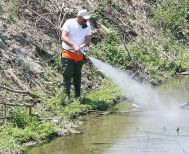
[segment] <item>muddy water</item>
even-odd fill
[[[79,135],[75,135],[56,139],[46,144],[41,145],[37,147],[32,148],[27,151],[27,154],[87,154],[156,154],[182,154],[189,153],[189,110],[178,110],[178,105],[189,100],[189,78],[179,78],[168,82],[162,86],[158,88],[161,95],[165,97],[172,96],[176,100],[177,104],[170,104],[168,101],[165,108],[160,110],[153,109],[153,110],[143,112],[123,113],[109,115],[103,116],[91,115],[88,117],[83,118],[83,124],[78,130],[85,132]],[[125,106],[130,104],[128,102],[119,105],[123,105],[120,110],[125,110]]]

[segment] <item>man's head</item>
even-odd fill
[[[91,16],[88,12],[87,10],[83,9],[84,10],[80,10],[77,15],[78,16],[82,17],[83,19],[87,20],[91,18]]]
[[[80,25],[82,25],[83,28],[86,28],[87,26],[86,21],[87,23],[87,20],[91,18],[91,16],[88,12],[87,10],[83,9],[84,10],[80,10],[77,14],[77,20]]]

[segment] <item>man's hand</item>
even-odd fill
[[[73,40],[69,40],[71,39],[67,36],[70,34],[66,31],[63,31],[61,37],[62,41],[63,41],[68,45],[73,48],[73,52],[77,53],[80,49],[80,47],[76,45],[71,41]]]
[[[76,52],[77,53],[80,49],[81,48],[76,45],[71,46],[73,47],[74,52]]]
[[[84,42],[81,46],[80,44],[80,48],[84,48],[86,45]]]
[[[85,51],[89,52],[90,48],[91,47],[87,46],[85,47]]]

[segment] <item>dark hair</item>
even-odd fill
[[[84,29],[88,27],[87,23],[83,23],[82,26],[83,30]]]

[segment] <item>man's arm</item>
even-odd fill
[[[88,47],[91,41],[91,35],[87,35],[85,38],[85,39],[84,43],[80,46],[80,48],[87,47]]]
[[[61,37],[62,42],[63,41],[70,46],[76,51],[79,50],[79,47],[72,42],[68,36],[70,34],[66,31],[63,31]]]

